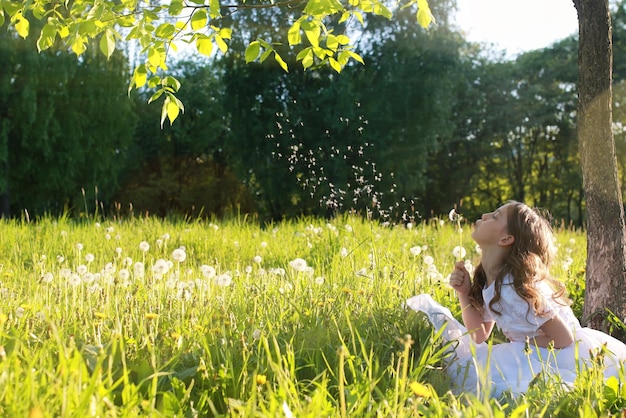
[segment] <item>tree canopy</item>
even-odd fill
[[[433,17],[427,0],[405,0],[390,8],[379,0],[302,0],[267,1],[173,0],[169,2],[132,0],[109,1],[105,0],[78,0],[72,1],[42,0],[19,2],[1,0],[0,27],[8,17],[11,28],[24,38],[31,36],[37,37],[37,49],[42,51],[58,44],[80,56],[97,40],[98,49],[107,57],[112,57],[118,42],[132,43],[139,49],[140,60],[134,67],[129,89],[147,87],[153,91],[150,102],[162,99],[161,125],[168,118],[171,124],[185,108],[177,96],[181,83],[168,71],[168,53],[183,44],[193,45],[199,54],[211,56],[217,51],[227,52],[229,40],[233,37],[232,15],[239,12],[273,8],[280,9],[283,19],[273,32],[264,32],[265,37],[255,37],[253,33],[240,33],[246,39],[245,56],[246,62],[263,61],[271,57],[286,71],[290,71],[285,55],[293,54],[304,69],[327,65],[339,73],[352,60],[364,62],[356,51],[351,37],[360,30],[354,23],[363,25],[367,15],[391,18],[396,10],[415,7],[417,23],[426,28],[432,23]],[[32,15],[43,23],[38,29],[32,28],[29,19]]]

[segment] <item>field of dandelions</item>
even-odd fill
[[[575,387],[565,391],[549,379],[539,379],[524,397],[492,399],[485,394],[453,396],[441,363],[446,348],[422,315],[405,310],[404,300],[425,291],[460,315],[456,299],[446,280],[456,260],[476,261],[479,254],[470,237],[470,223],[443,217],[419,224],[393,225],[344,216],[333,220],[305,219],[262,226],[244,219],[221,222],[159,220],[151,218],[108,221],[55,219],[2,221],[0,240],[0,417],[168,417],[243,416],[247,417],[564,416],[597,416],[621,414],[626,405],[626,390],[619,380],[602,381],[594,367],[581,372]],[[566,283],[578,315],[582,309],[584,286],[585,233],[561,228],[557,232],[560,251],[552,273]]]

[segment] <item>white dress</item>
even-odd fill
[[[557,303],[550,297],[553,292],[546,283],[538,285],[547,302],[546,315],[538,316],[514,290],[511,276],[503,278],[500,300],[493,306],[502,314],[498,315],[489,309],[489,302],[494,298],[494,285],[483,290],[485,309],[483,317],[485,321],[494,321],[510,342],[498,344],[474,343],[469,336],[465,327],[451,315],[450,310],[436,302],[427,294],[417,295],[407,300],[406,305],[412,309],[426,314],[437,332],[445,326],[442,336],[446,341],[457,341],[452,345],[454,352],[446,369],[452,380],[455,393],[471,392],[475,394],[487,393],[497,397],[507,390],[516,395],[526,392],[532,380],[541,372],[558,374],[561,382],[568,386],[573,384],[577,370],[589,361],[591,353],[597,353],[605,344],[605,377],[617,376],[626,359],[626,344],[600,331],[582,327],[570,308]],[[573,345],[559,349],[541,348],[527,343],[527,339],[543,334],[539,327],[557,314],[571,328],[575,341]]]

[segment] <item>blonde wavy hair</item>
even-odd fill
[[[556,252],[553,231],[545,215],[538,210],[516,201],[510,201],[508,206],[507,223],[507,232],[515,238],[513,243],[508,249],[501,268],[494,281],[494,297],[488,307],[499,316],[500,312],[494,307],[501,298],[501,288],[504,277],[510,274],[513,278],[513,286],[518,295],[524,299],[537,315],[542,315],[546,313],[546,302],[536,286],[540,281],[547,281],[553,290],[552,299],[562,305],[569,305],[571,301],[566,297],[564,284],[553,278],[549,271]],[[475,270],[469,297],[471,305],[481,313],[484,309],[484,303],[482,292],[487,282],[487,278],[481,262]]]

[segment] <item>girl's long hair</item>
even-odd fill
[[[513,201],[508,207],[507,224],[508,233],[514,237],[514,241],[505,256],[502,267],[496,276],[494,283],[494,297],[488,307],[499,316],[500,311],[494,307],[501,298],[501,290],[503,279],[506,275],[511,275],[513,279],[513,286],[518,295],[524,299],[537,315],[546,314],[546,302],[536,285],[542,281],[547,281],[554,291],[551,299],[562,305],[569,305],[569,301],[565,295],[565,286],[560,282],[552,278],[549,272],[556,250],[553,231],[546,217],[536,209],[533,209],[522,203]],[[471,305],[479,311],[483,312],[484,303],[482,292],[488,280],[481,262],[476,268],[469,296]]]

